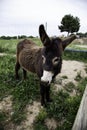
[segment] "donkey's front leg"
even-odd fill
[[[50,97],[50,85],[46,86],[46,100],[48,103],[52,102],[52,99]]]
[[[41,100],[41,104],[42,106],[46,106],[45,98],[46,94],[46,86],[42,83],[40,83],[40,88]]]

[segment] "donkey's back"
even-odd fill
[[[26,49],[30,49],[34,46],[35,46],[37,45],[33,42],[29,40],[25,39],[24,40],[19,42],[17,45],[17,55],[25,48]]]

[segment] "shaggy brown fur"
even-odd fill
[[[37,74],[41,81],[41,78],[43,75],[44,70],[48,71],[46,72],[51,72],[53,73],[53,77],[51,78],[55,78],[55,76],[59,73],[60,73],[62,65],[62,53],[66,46],[70,44],[76,37],[75,35],[69,37],[64,40],[62,40],[59,38],[54,38],[50,39],[46,33],[43,25],[40,25],[39,30],[40,37],[42,42],[44,46],[42,48],[38,46],[33,42],[29,40],[26,39],[17,44],[17,59],[15,68],[16,78],[18,79],[19,77],[18,72],[21,66],[23,70],[24,78],[26,78],[26,71],[30,71]],[[47,83],[47,81],[44,85],[42,81],[40,83],[41,90],[40,88],[41,94],[41,104],[44,105],[45,103],[45,97],[48,103],[50,100],[51,102],[50,97],[50,93],[49,95],[50,88],[50,84]],[[54,65],[53,63],[53,59],[57,59],[54,61],[58,64]],[[43,55],[46,60],[44,64],[43,62]]]
[[[29,40],[26,39],[22,41],[17,45],[17,57],[16,66],[19,65],[24,69],[24,70],[34,72],[32,73],[37,73],[37,74],[40,78],[40,74],[38,68],[39,66],[37,65],[40,65],[39,62],[40,61],[42,60],[41,53],[41,47],[38,46],[33,42]],[[18,78],[19,77],[17,71],[16,74],[16,78]]]

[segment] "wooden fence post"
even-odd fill
[[[78,110],[76,118],[73,126],[72,130],[87,130],[87,84],[82,98],[80,106]]]

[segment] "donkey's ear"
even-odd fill
[[[67,38],[66,38],[63,40],[62,41],[63,50],[74,40],[77,38],[76,35],[72,34],[74,35],[72,35]]]
[[[47,34],[44,28],[44,25],[40,25],[39,28],[39,32],[40,38],[44,46],[50,46],[51,41],[50,40],[50,39]]]

